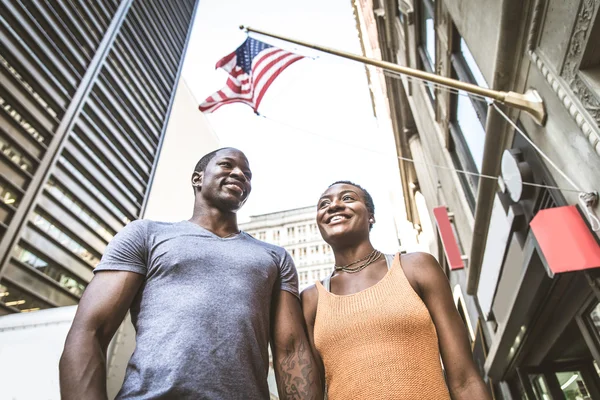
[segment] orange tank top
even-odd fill
[[[384,278],[371,287],[352,295],[336,295],[327,291],[321,282],[317,282],[318,303],[314,329],[314,341],[324,363],[328,396],[328,400],[369,399],[423,399],[450,400],[442,369],[435,326],[425,305],[408,281],[400,264],[400,256],[398,253]]]

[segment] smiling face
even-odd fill
[[[317,224],[324,240],[331,245],[345,242],[349,243],[369,237],[370,219],[374,217],[369,211],[366,205],[364,195],[361,189],[353,185],[347,184],[334,184],[325,191],[319,200],[317,207]]]
[[[204,171],[195,171],[192,177],[192,183],[196,190],[196,199],[211,205],[223,211],[235,212],[241,208],[246,201],[251,191],[251,179],[252,175],[247,158],[241,151],[231,148],[219,150],[212,159],[208,162]]]

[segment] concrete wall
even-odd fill
[[[191,175],[198,160],[205,154],[219,147],[219,140],[211,128],[205,115],[198,110],[198,103],[182,77],[179,82],[163,145],[145,213],[144,218],[163,221],[177,221],[190,218],[192,211],[194,199],[191,183]]]

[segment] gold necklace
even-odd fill
[[[335,271],[343,271],[349,273],[356,273],[364,269],[369,265],[373,263],[379,259],[383,254],[379,251],[375,249],[369,255],[364,258],[354,262],[348,264],[343,266],[339,266],[335,265],[334,266]],[[351,266],[358,264],[363,263],[355,267]]]

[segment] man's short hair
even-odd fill
[[[361,186],[353,182],[345,180],[341,180],[333,183],[328,187],[331,187],[337,184],[344,184],[353,186],[359,189],[363,192],[364,202],[365,200],[365,205],[367,209],[373,217],[375,213],[375,208],[373,199],[369,192]],[[369,227],[372,228],[374,224],[370,223]]]
[[[216,155],[219,151],[226,149],[233,149],[230,147],[223,147],[210,152],[203,156],[198,162],[195,167],[194,172],[204,172],[208,164]]]

